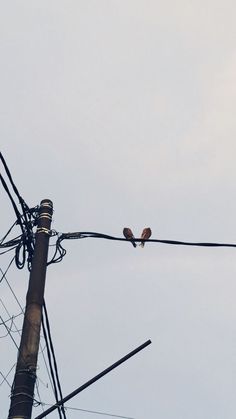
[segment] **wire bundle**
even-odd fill
[[[22,269],[25,265],[27,255],[27,261],[28,269],[31,270],[32,259],[34,251],[34,247],[35,241],[34,239],[33,228],[36,224],[37,217],[38,213],[38,206],[31,208],[26,204],[24,200],[19,193],[18,189],[13,181],[11,174],[3,156],[0,151],[0,158],[13,191],[18,199],[21,211],[19,211],[18,207],[8,186],[6,182],[1,173],[0,174],[0,179],[3,186],[10,200],[14,210],[16,217],[16,221],[1,241],[0,246],[2,248],[9,248],[8,252],[9,251],[15,248],[15,259],[16,265],[18,269]],[[15,225],[19,225],[21,230],[21,234],[12,240],[7,242],[5,241],[8,236]]]

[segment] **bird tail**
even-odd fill
[[[137,244],[133,241],[131,242],[135,249],[137,246]]]
[[[142,242],[138,245],[141,246],[143,248],[144,248],[145,242]]]

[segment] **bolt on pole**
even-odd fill
[[[32,263],[32,268],[30,273],[23,326],[15,374],[12,387],[11,402],[9,412],[8,419],[31,419],[34,396],[34,390],[36,378],[37,361],[39,348],[41,322],[42,318],[42,309],[44,298],[44,294],[46,275],[47,262],[51,223],[53,210],[53,205],[50,200],[46,199],[41,201],[38,218],[37,229],[35,239],[35,248]]]

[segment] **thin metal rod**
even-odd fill
[[[52,412],[60,406],[91,385],[117,367],[142,350],[146,347],[151,344],[151,340],[149,340],[144,343],[132,351],[116,362],[91,379],[65,397],[56,404],[51,407],[36,417],[35,419],[41,419],[48,415],[48,414]]]

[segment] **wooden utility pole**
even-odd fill
[[[33,400],[34,402],[34,390],[36,378],[36,373],[40,336],[40,331],[42,316],[42,309],[44,298],[44,293],[50,232],[53,208],[53,204],[50,200],[46,199],[40,203],[35,243],[35,248],[32,263],[32,269],[30,274],[28,290],[26,298],[26,305],[21,340],[13,385],[12,387],[11,402],[8,419],[31,419]]]

